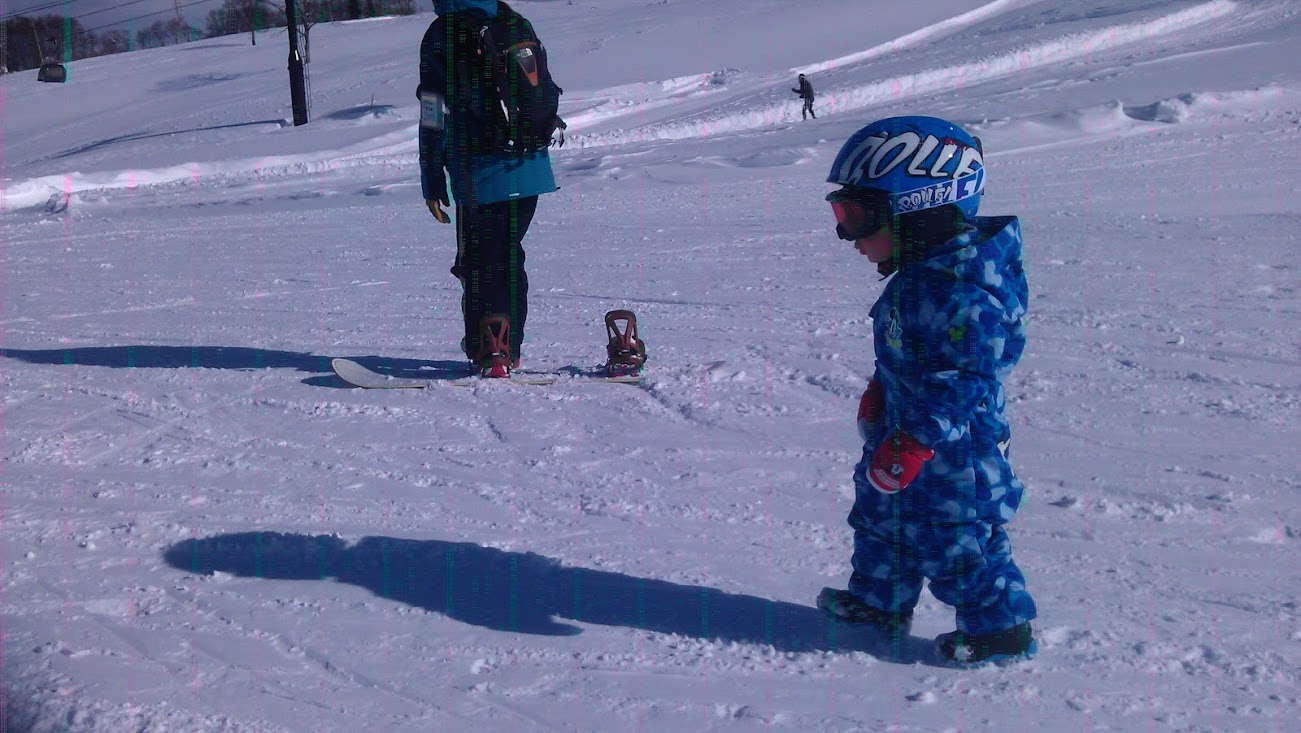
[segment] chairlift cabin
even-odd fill
[[[41,82],[63,83],[66,82],[67,76],[66,68],[63,64],[52,61],[47,61],[39,68],[37,80]]]

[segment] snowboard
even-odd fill
[[[600,383],[639,384],[642,375],[612,376],[587,375],[580,373],[546,373],[526,372],[517,374],[505,379],[487,379],[475,376],[469,376],[452,379],[397,377],[376,372],[352,360],[341,358],[331,359],[332,369],[337,376],[349,384],[364,389],[426,389],[438,384],[459,387],[470,387],[498,383],[518,385],[547,386],[557,382],[572,383]]]

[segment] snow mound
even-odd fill
[[[1257,120],[1263,115],[1287,111],[1294,112],[1301,108],[1301,92],[1276,84],[1251,90],[1224,92],[1210,92],[1188,93],[1142,105],[1123,108],[1124,114],[1134,120],[1172,124],[1224,119]]]
[[[1280,85],[1269,85],[1258,89],[1220,92],[1190,92],[1146,103],[1130,105],[1118,100],[1081,108],[1003,120],[988,120],[970,125],[971,129],[1000,152],[1021,151],[1042,146],[1077,142],[1088,139],[1100,139],[1150,131],[1156,126],[1175,124],[1206,124],[1227,120],[1254,121],[1282,114],[1296,115],[1301,108],[1301,91]]]

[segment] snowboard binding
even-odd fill
[[[480,345],[475,360],[479,377],[488,378],[508,378],[513,368],[510,343],[510,318],[504,314],[490,314],[480,318]]]
[[[605,323],[609,340],[607,347],[608,360],[606,366],[607,374],[612,377],[630,376],[640,374],[647,358],[645,343],[639,338],[635,313],[628,310],[611,310],[605,316]]]

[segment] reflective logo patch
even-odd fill
[[[900,323],[901,320],[898,308],[891,308],[885,331],[885,339],[886,343],[890,348],[898,350],[903,348],[902,336],[903,332]]]
[[[508,51],[515,59],[526,79],[532,87],[536,87],[539,83],[539,71],[537,58],[532,47],[534,42],[528,41],[513,47]]]

